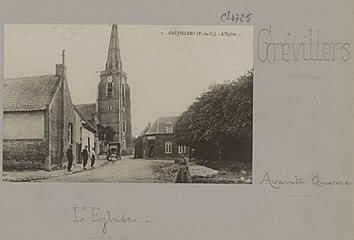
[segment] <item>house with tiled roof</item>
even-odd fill
[[[188,147],[178,145],[175,141],[175,125],[178,120],[179,116],[173,116],[169,117],[159,117],[151,126],[150,122],[141,133],[138,137],[135,142],[135,158],[154,159],[175,159],[179,157],[181,153],[188,153],[189,151]]]
[[[3,169],[45,169],[49,170],[58,167],[63,167],[67,165],[66,151],[71,144],[75,153],[79,153],[81,149],[79,148],[77,143],[82,137],[79,129],[83,127],[94,134],[96,130],[92,125],[81,116],[75,108],[72,102],[66,78],[66,68],[64,64],[57,64],[55,74],[38,76],[4,79],[3,118]],[[74,154],[74,162],[78,162],[79,154]],[[94,136],[91,141],[94,142]]]

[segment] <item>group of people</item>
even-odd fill
[[[72,171],[73,158],[73,154],[72,145],[69,145],[69,147],[66,153],[67,158],[68,160],[68,164],[67,171],[70,172]],[[83,164],[83,169],[85,170],[87,169],[86,166],[88,162],[89,154],[88,147],[87,144],[83,150],[82,149],[81,156]],[[91,164],[91,168],[94,168],[94,164],[96,159],[96,154],[95,152],[93,147],[90,153]]]

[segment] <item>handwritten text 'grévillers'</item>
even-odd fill
[[[272,26],[260,29],[257,35],[257,58],[262,62],[270,62],[281,61],[285,62],[294,61],[321,61],[328,62],[333,61],[350,61],[350,43],[342,41],[327,41],[322,38],[320,29],[315,30],[311,29],[307,30],[305,34],[298,36],[289,32],[285,32],[282,41],[275,41],[271,39],[274,38],[274,30],[272,30]]]

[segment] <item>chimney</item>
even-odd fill
[[[62,64],[56,64],[56,70],[55,75],[58,76],[65,76],[66,72],[65,61],[65,50],[63,50],[62,55]]]

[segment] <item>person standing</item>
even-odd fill
[[[69,147],[66,153],[67,158],[68,160],[68,164],[67,171],[69,172],[73,171],[70,169],[72,168],[73,160],[73,156],[72,145],[69,145]]]
[[[87,151],[88,146],[86,145],[82,152],[81,157],[82,155],[83,163],[83,169],[86,170],[86,166],[88,161],[88,149]]]
[[[91,155],[91,168],[94,168],[95,158],[96,160],[96,154],[94,150],[94,148],[92,148]]]
[[[189,163],[189,159],[187,158],[185,153],[182,153],[181,159],[179,160],[178,165],[178,170],[177,174],[176,183],[192,183],[192,181],[189,168],[190,164]]]

